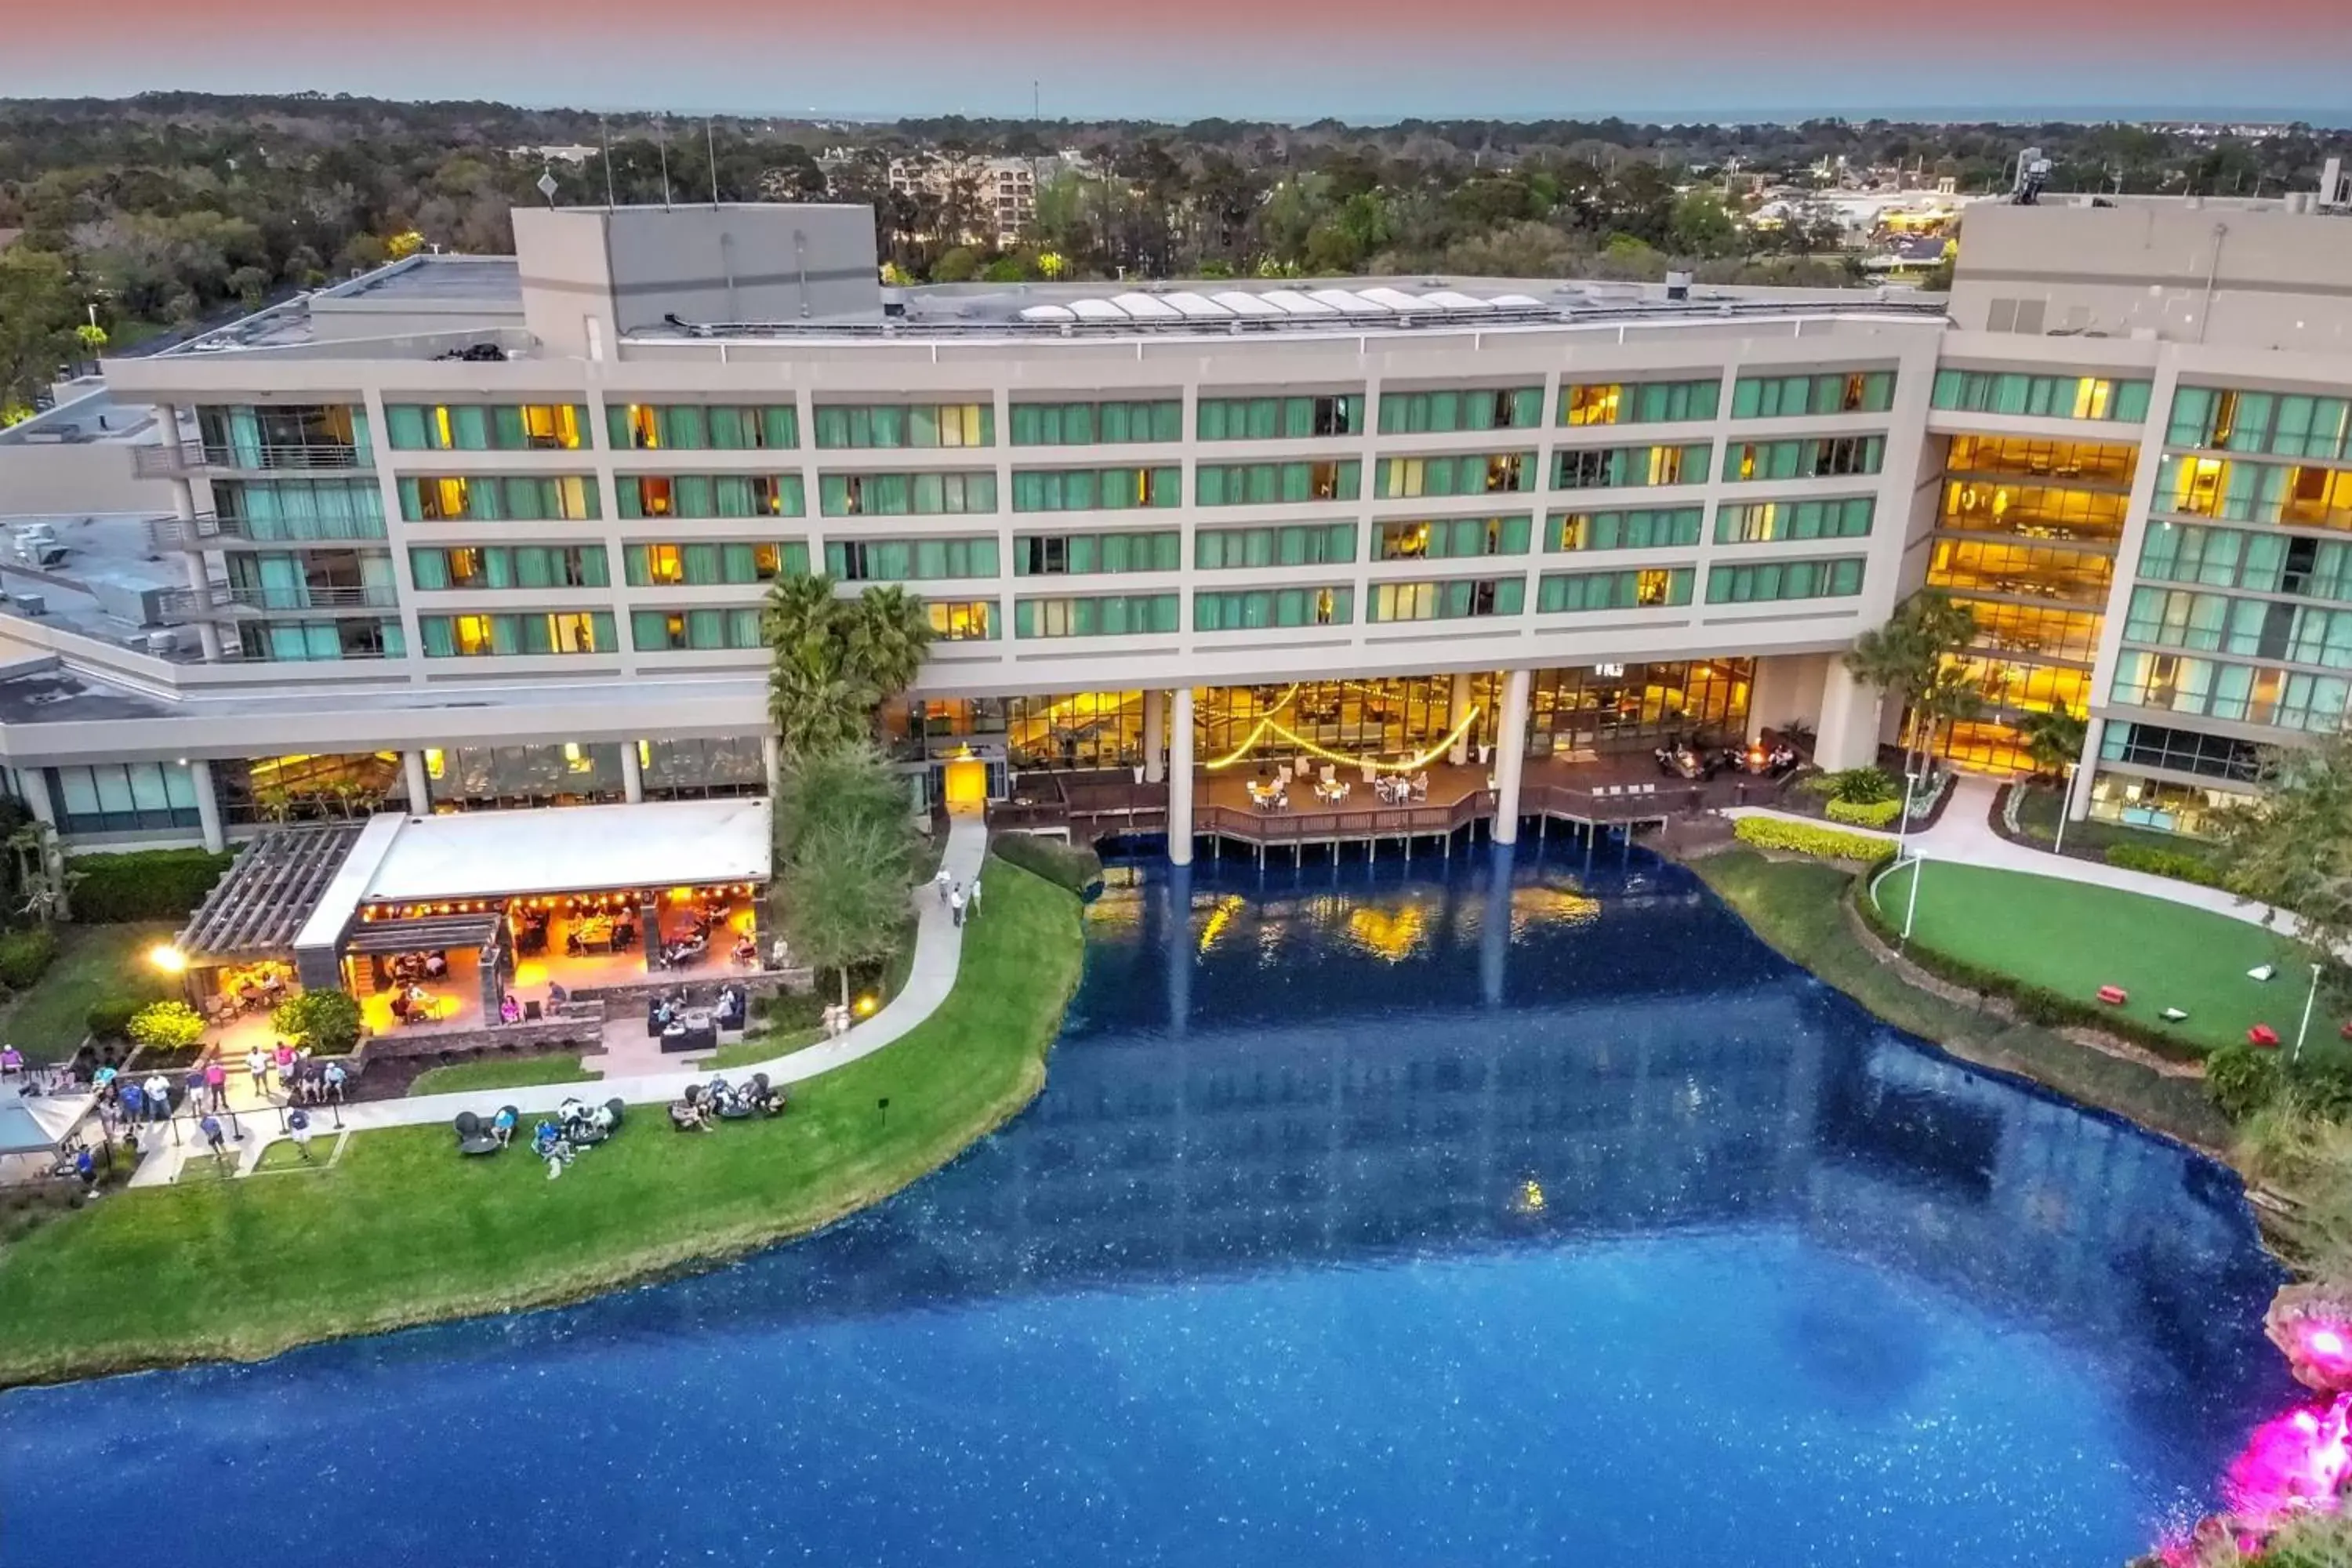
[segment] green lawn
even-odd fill
[[[2138,1062],[2091,1049],[2044,1027],[2014,1022],[1914,986],[1877,958],[1854,933],[1842,903],[1851,875],[1819,860],[1772,859],[1742,847],[1706,856],[1692,868],[1767,942],[1886,1022],[1938,1044],[1967,1060],[2034,1079],[2083,1102],[2109,1109],[2207,1149],[2223,1147],[2231,1133],[2197,1080],[2162,1074]]]
[[[0,1016],[0,1030],[35,1061],[62,1061],[77,1048],[87,1032],[85,1016],[90,1005],[105,996],[125,993],[151,1001],[172,994],[173,984],[146,960],[148,951],[175,934],[169,923],[141,922],[86,926],[58,925],[59,953],[47,971]]]
[[[495,1058],[434,1068],[418,1074],[407,1089],[410,1096],[443,1093],[485,1091],[535,1085],[592,1080],[599,1076],[583,1068],[581,1056],[575,1053],[520,1058]]]
[[[342,1135],[326,1128],[314,1129],[307,1163],[297,1146],[291,1140],[280,1140],[266,1147],[256,1165],[257,1173],[286,1171],[321,1170],[331,1157],[337,1139]]]
[[[2210,1047],[2242,1038],[2250,1026],[2266,1022],[2284,1037],[2293,1036],[2305,998],[2307,976],[2289,941],[2244,921],[2134,893],[1982,867],[1928,862],[1920,887],[1913,942],[1917,944],[2080,1001],[2093,1003],[2101,984],[2120,984],[2130,996],[2116,1012],[2151,1028],[2172,1030],[2187,1042]],[[1904,918],[1912,868],[1892,871],[1877,887],[1879,909],[1898,929]],[[2246,972],[2265,963],[2278,965],[2278,976],[2266,984],[2250,980]],[[2158,1016],[2168,1006],[2187,1010],[2188,1020],[2168,1026]],[[2334,1024],[2318,1016],[2314,1032],[2334,1038]]]
[[[751,1036],[732,1045],[721,1047],[711,1056],[701,1060],[712,1070],[727,1070],[765,1061],[820,1041],[825,1037],[823,1027],[809,1027]]]
[[[202,1357],[257,1358],[308,1341],[449,1317],[547,1304],[806,1232],[874,1202],[936,1168],[1024,1108],[1044,1084],[1045,1057],[1079,972],[1082,944],[1076,899],[1014,867],[990,862],[987,919],[969,928],[956,989],[935,1015],[887,1049],[796,1088],[788,1114],[690,1135],[671,1132],[656,1107],[637,1113],[613,1142],[592,1149],[558,1182],[520,1150],[480,1161],[457,1157],[442,1126],[355,1134],[334,1167],[302,1180],[247,1180],[129,1191],[37,1231],[0,1258],[0,1384],[84,1375]]]

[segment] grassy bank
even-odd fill
[[[708,1134],[674,1134],[651,1107],[556,1182],[521,1153],[461,1161],[442,1127],[357,1134],[334,1167],[302,1179],[251,1180],[125,1192],[0,1254],[0,1384],[68,1377],[203,1358],[257,1358],[310,1341],[441,1319],[554,1303],[810,1231],[879,1199],[938,1167],[1023,1108],[1044,1084],[1045,1056],[1080,970],[1078,901],[1018,868],[991,861],[985,917],[969,925],[956,989],[937,1013],[887,1049],[796,1088],[792,1109],[779,1121],[730,1124]]]
[[[2146,1066],[2089,1048],[2047,1028],[2009,1023],[1997,1016],[1914,986],[1876,960],[1852,929],[1841,906],[1849,873],[1815,861],[1774,861],[1748,849],[1733,849],[1698,860],[1693,868],[1769,944],[1885,1021],[1940,1045],[1964,1059],[2033,1079],[2084,1103],[2112,1110],[2152,1128],[2212,1150],[2226,1146],[2231,1130],[2207,1098],[2199,1080],[2166,1075]]]
[[[89,925],[67,924],[57,927],[58,954],[47,972],[1,1015],[7,1037],[36,1062],[63,1061],[72,1054],[87,1033],[86,1016],[92,1003],[118,994],[152,1001],[173,994],[172,984],[147,962],[149,949],[172,938],[173,926],[160,921]]]

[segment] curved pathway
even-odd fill
[[[1952,795],[1934,827],[1907,836],[1905,853],[1925,860],[1966,864],[2100,886],[2204,910],[2249,923],[2271,926],[2294,936],[2301,933],[2299,918],[2267,904],[2242,900],[2227,890],[2063,855],[2004,839],[1991,826],[1992,806],[2002,781],[1966,773],[1955,778]],[[1766,816],[1891,841],[1895,835],[1766,808],[1734,807],[1726,816]]]
[[[881,1010],[836,1037],[764,1061],[728,1068],[728,1077],[740,1079],[763,1071],[776,1085],[803,1081],[867,1056],[901,1037],[935,1011],[951,992],[960,963],[962,932],[929,884],[916,890],[918,933],[907,984]],[[460,1112],[511,1104],[526,1117],[554,1111],[566,1099],[587,1099],[598,1103],[616,1097],[631,1104],[666,1103],[680,1097],[688,1086],[709,1081],[711,1069],[685,1068],[678,1070],[507,1089],[428,1095],[348,1105],[340,1113],[346,1131],[449,1122]],[[954,880],[969,884],[979,875],[985,857],[987,828],[975,814],[951,819],[941,864]],[[164,1145],[148,1152],[131,1184],[161,1184],[173,1181],[184,1158],[204,1156],[190,1145]],[[257,1110],[245,1117],[253,1133],[239,1148],[239,1174],[250,1173],[265,1148],[286,1135],[263,1126]],[[335,1136],[331,1125],[315,1125],[321,1145]]]

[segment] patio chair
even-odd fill
[[[1336,784],[1337,770],[1335,764],[1327,763],[1322,765],[1318,775],[1322,784],[1328,787]]]

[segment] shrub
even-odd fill
[[[307,990],[278,1005],[270,1016],[273,1029],[298,1046],[305,1046],[320,1056],[347,1055],[357,1043],[362,1025],[361,1005],[347,992],[333,988]]]
[[[2183,851],[2127,843],[2111,846],[2104,853],[2105,862],[2116,867],[2178,879],[2210,887],[2223,886],[2221,872],[2200,856]]]
[[[1734,831],[1738,839],[1761,849],[1782,851],[1873,865],[1891,858],[1895,849],[1893,842],[1769,816],[1749,816],[1738,818]]]
[[[1899,800],[1901,792],[1893,777],[1878,767],[1865,766],[1819,775],[1807,781],[1807,786],[1835,800],[1853,805],[1866,805]]]
[[[198,848],[175,848],[110,854],[80,855],[68,859],[68,870],[79,877],[70,895],[72,915],[78,922],[97,923],[178,919],[193,911],[227,868],[233,857],[229,852],[215,854]]]
[[[1891,799],[1867,803],[1855,803],[1832,797],[1825,805],[1825,814],[1831,820],[1866,827],[1884,828],[1892,825],[1902,811],[1902,802]]]
[[[2206,1058],[2206,1089],[2217,1107],[2233,1121],[2243,1121],[2272,1101],[2278,1093],[2284,1078],[2275,1053],[2239,1042],[2215,1048]]]
[[[118,994],[100,998],[90,1004],[84,1017],[89,1035],[101,1039],[127,1038],[130,1021],[149,1004],[140,997]]]
[[[992,847],[1001,858],[1081,896],[1101,880],[1102,862],[1092,847],[1072,845],[1034,834],[1010,833],[994,839]]]
[[[40,978],[57,957],[58,944],[55,933],[44,926],[0,934],[0,984],[16,991],[26,990]]]
[[[126,1027],[130,1038],[141,1047],[161,1051],[173,1052],[188,1050],[200,1041],[205,1026],[203,1017],[183,1001],[162,1001],[145,1005],[129,1018]]]
[[[2297,1102],[2311,1113],[2330,1121],[2352,1121],[2352,1067],[2340,1062],[2326,1062],[2315,1058],[2300,1064],[2291,1064],[2286,1071]],[[2260,1053],[2275,1058],[2275,1053]]]

